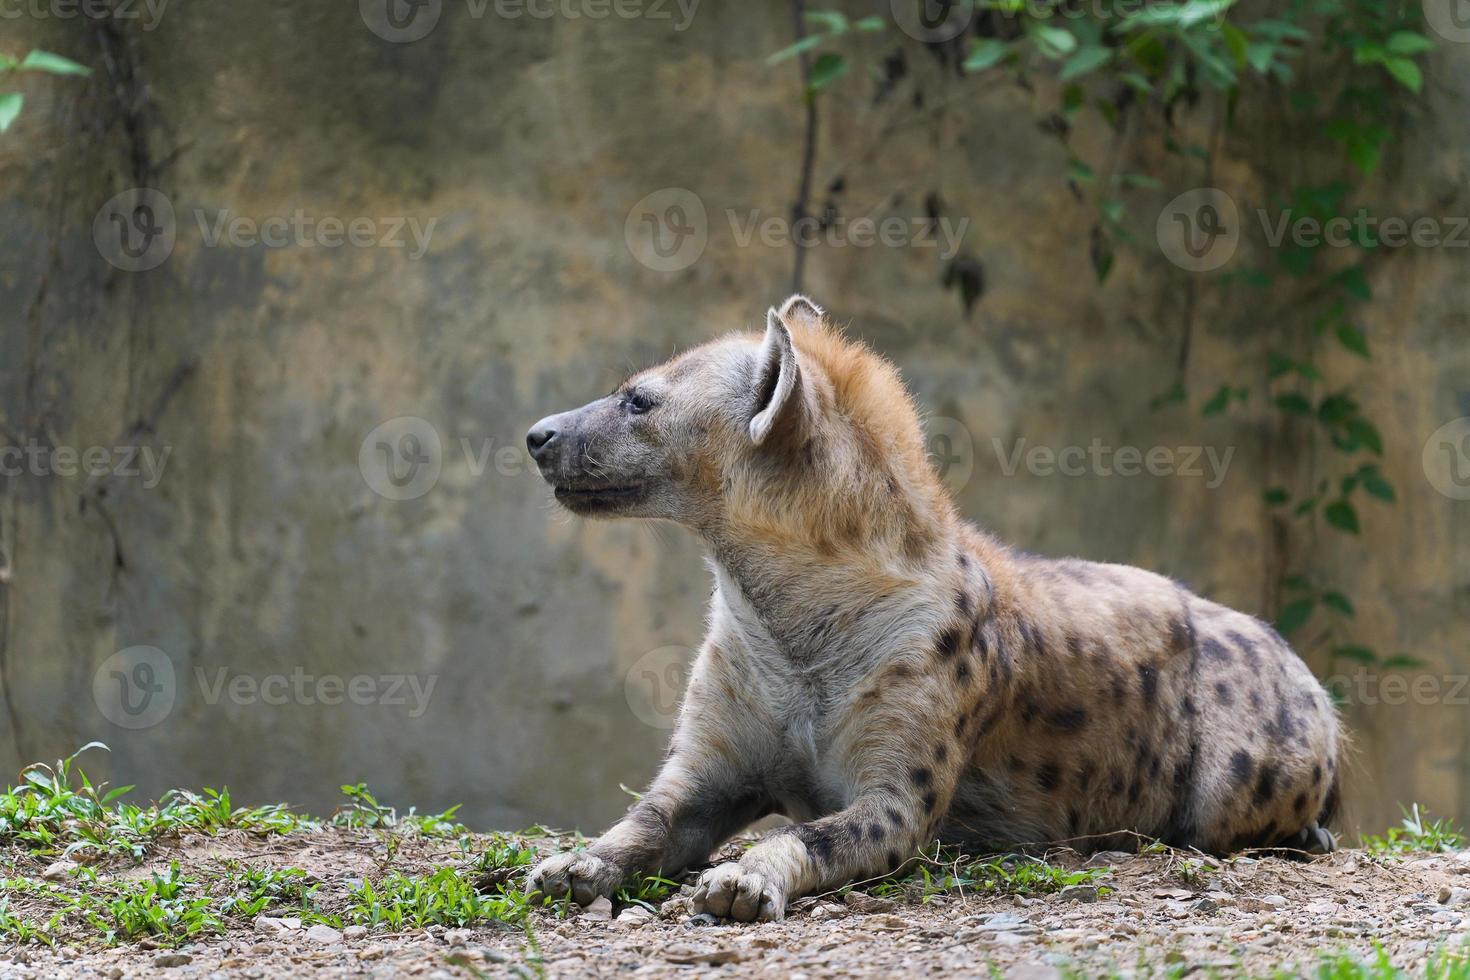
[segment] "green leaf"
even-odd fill
[[[24,104],[24,96],[18,92],[0,93],[0,133],[8,130],[18,116]]]
[[[1207,417],[1223,413],[1229,405],[1231,390],[1229,386],[1222,384],[1214,396],[1208,400],[1201,410],[1201,414]]]
[[[1422,74],[1416,63],[1405,57],[1394,56],[1386,58],[1383,62],[1383,66],[1389,74],[1416,95],[1422,88]]]
[[[1335,278],[1347,293],[1358,299],[1365,300],[1371,299],[1372,291],[1361,266],[1353,266],[1342,270]]]
[[[881,16],[873,15],[860,19],[853,24],[853,28],[858,31],[868,33],[873,33],[883,31],[886,26],[884,19]]]
[[[850,66],[844,55],[831,52],[827,52],[820,55],[812,65],[808,83],[808,91],[813,93],[821,90],[846,74]]]
[[[1339,499],[1328,504],[1324,510],[1324,516],[1330,525],[1344,532],[1355,534],[1359,534],[1359,525],[1356,511],[1350,502],[1344,499]]]
[[[804,17],[806,21],[814,26],[822,28],[827,32],[833,34],[844,34],[848,28],[848,22],[846,17],[842,12],[835,10],[815,10],[805,12]]]
[[[1263,499],[1268,506],[1278,506],[1287,503],[1289,499],[1289,494],[1287,490],[1279,488],[1270,488],[1263,492]]]
[[[1417,669],[1424,666],[1424,661],[1419,658],[1406,654],[1396,654],[1382,661],[1382,668],[1386,670],[1411,669]]]
[[[1434,48],[1433,42],[1426,36],[1410,31],[1398,31],[1389,36],[1385,47],[1390,53],[1398,55],[1413,55],[1429,51]]]
[[[826,39],[821,35],[809,35],[802,38],[793,44],[770,55],[765,61],[768,66],[775,65],[811,50],[820,45]]]
[[[1349,599],[1340,592],[1329,591],[1322,594],[1322,600],[1325,605],[1346,616],[1351,617],[1355,616],[1355,610]]]
[[[1365,358],[1371,358],[1367,345],[1365,336],[1360,329],[1353,325],[1344,321],[1338,324],[1336,331],[1337,338],[1343,347]]]
[[[1059,58],[1072,52],[1077,48],[1077,38],[1068,29],[1043,24],[1039,24],[1032,29],[1031,33],[1042,53],[1054,58]]]
[[[1391,503],[1395,502],[1397,496],[1392,486],[1387,480],[1376,468],[1366,468],[1361,472],[1364,490],[1377,499]]]
[[[1293,601],[1282,608],[1277,616],[1276,627],[1283,634],[1290,634],[1298,630],[1308,622],[1316,606],[1316,599],[1305,598]]]
[[[1277,407],[1283,411],[1293,414],[1311,415],[1311,405],[1307,398],[1299,393],[1290,392],[1278,395],[1275,401]]]
[[[1113,56],[1113,49],[1099,45],[1083,47],[1065,62],[1060,73],[1060,79],[1065,81],[1088,73],[1110,62]]]
[[[1008,54],[1010,49],[1008,43],[992,38],[980,38],[972,41],[970,50],[963,64],[964,71],[973,73],[981,71],[997,63]]]
[[[1369,665],[1378,663],[1378,657],[1371,648],[1359,645],[1344,645],[1332,649],[1332,658],[1349,660]]]
[[[1373,424],[1361,416],[1355,416],[1347,422],[1348,434],[1356,444],[1366,448],[1377,456],[1383,456],[1383,443],[1381,434]]]
[[[40,71],[58,75],[90,76],[93,71],[89,68],[62,56],[37,49],[30,51],[18,66],[20,70],[29,70]]]
[[[1074,157],[1069,161],[1068,174],[1069,179],[1081,183],[1092,183],[1096,178],[1095,173],[1091,167],[1080,159]]]

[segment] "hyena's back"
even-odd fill
[[[984,717],[974,718],[974,756],[957,789],[943,832],[946,837],[998,846],[1070,840],[1081,849],[1125,846],[1131,838],[1113,835],[1122,830],[1219,853],[1251,846],[1319,846],[1331,838],[1313,835],[1317,824],[1331,820],[1337,805],[1339,731],[1335,712],[1320,683],[1273,629],[1253,618],[1194,595],[1169,579],[1132,567],[1022,556],[996,562],[993,555],[983,562],[995,575],[996,606],[983,628],[998,654],[989,660],[996,695]]]

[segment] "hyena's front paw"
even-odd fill
[[[775,921],[784,918],[786,897],[779,883],[769,876],[749,870],[734,862],[729,862],[704,872],[701,876],[692,899],[693,910],[697,913],[707,912],[718,917],[727,917],[740,921]]]
[[[625,875],[619,867],[588,852],[564,852],[543,861],[532,870],[527,882],[527,892],[559,898],[569,895],[580,905],[588,905],[600,896],[610,897]]]

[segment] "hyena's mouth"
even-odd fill
[[[554,485],[554,496],[558,502],[574,510],[587,510],[606,509],[620,504],[639,500],[644,494],[647,488],[639,483],[628,485],[583,485],[579,486],[561,485]]]

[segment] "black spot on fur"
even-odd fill
[[[941,658],[948,659],[952,657],[958,652],[961,641],[961,631],[956,627],[951,627],[939,635],[936,651]]]
[[[1184,621],[1178,618],[1171,618],[1168,625],[1170,636],[1171,650],[1177,652],[1183,651],[1191,647],[1191,631],[1189,625]]]
[[[966,716],[962,714],[955,719],[954,728],[954,735],[957,739],[962,737],[966,725],[968,720]]]
[[[1314,787],[1321,783],[1322,775],[1322,768],[1319,763],[1318,765],[1314,765],[1312,773],[1312,784]]]
[[[1225,681],[1218,681],[1215,686],[1217,700],[1221,705],[1228,706],[1233,703],[1233,691],[1229,683]]]
[[[1120,771],[1115,769],[1110,773],[1109,788],[1109,793],[1115,797],[1122,793],[1124,788],[1124,780]]]
[[[946,761],[948,754],[948,748],[945,743],[941,742],[936,744],[934,753],[937,764],[942,764]]]
[[[1252,802],[1258,806],[1271,800],[1275,795],[1277,771],[1273,766],[1262,766],[1258,774]]]
[[[933,775],[931,770],[926,767],[916,767],[911,772],[911,779],[915,786],[922,788],[930,786],[933,780]]]
[[[1299,793],[1296,797],[1293,803],[1293,810],[1299,816],[1305,816],[1308,803],[1308,799],[1306,793]]]
[[[1069,631],[1066,634],[1065,639],[1067,647],[1072,656],[1077,657],[1081,657],[1085,654],[1081,638],[1075,633]]]
[[[1146,705],[1153,705],[1157,699],[1158,687],[1158,670],[1153,664],[1138,664],[1137,669],[1139,676],[1140,692]]]
[[[1236,631],[1227,632],[1227,637],[1244,655],[1249,666],[1253,671],[1260,669],[1260,656],[1256,644],[1249,638]]]
[[[1230,761],[1230,768],[1233,779],[1238,784],[1242,784],[1249,779],[1254,768],[1254,761],[1248,753],[1243,750],[1237,750],[1232,755]]]
[[[1249,701],[1253,710],[1260,711],[1263,707],[1263,701],[1260,692],[1256,690],[1251,690],[1249,694]]]
[[[886,856],[887,867],[890,869],[896,869],[902,863],[900,855],[897,851],[889,851]]]
[[[1114,673],[1111,678],[1111,692],[1112,698],[1115,704],[1120,704],[1125,700],[1127,693],[1127,686],[1124,677],[1119,673]]]
[[[1095,768],[1092,762],[1084,762],[1079,768],[1076,775],[1076,783],[1078,790],[1084,792],[1089,788],[1095,773]]]
[[[971,674],[969,666],[964,660],[956,660],[954,667],[955,680],[959,685],[964,686],[968,684]]]
[[[896,830],[902,828],[904,821],[901,813],[894,807],[890,805],[884,808],[884,814],[892,828]]]
[[[1049,726],[1061,732],[1070,733],[1077,733],[1087,726],[1089,718],[1085,709],[1079,706],[1072,706],[1051,712],[1047,717],[1046,721]]]
[[[1036,780],[1041,789],[1047,792],[1053,792],[1060,784],[1060,770],[1056,764],[1048,762],[1038,767],[1036,774]]]
[[[795,825],[791,830],[818,861],[825,863],[829,861],[835,848],[839,832],[832,827],[813,823]]]
[[[1012,755],[1008,761],[1008,768],[1013,773],[1022,773],[1026,768],[1025,761],[1018,756]]]
[[[935,810],[937,803],[937,797],[935,791],[931,790],[924,794],[922,799],[926,812],[931,813]]]
[[[1201,655],[1207,659],[1220,662],[1228,662],[1231,658],[1228,648],[1223,645],[1213,638],[1206,638],[1201,643],[1199,648]]]

